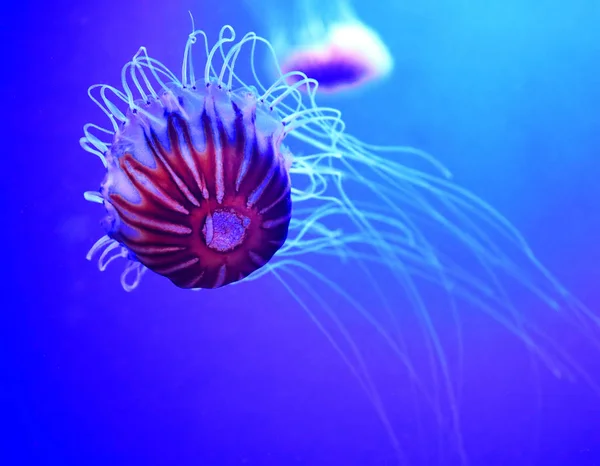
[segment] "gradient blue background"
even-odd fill
[[[118,83],[120,68],[142,44],[169,67],[178,68],[189,27],[188,9],[194,11],[197,25],[214,36],[224,23],[266,34],[265,26],[252,21],[240,1],[59,1],[4,5],[0,31],[3,47],[2,94],[4,247],[1,360],[2,427],[0,465],[369,465],[390,464],[391,447],[376,415],[344,364],[298,306],[273,279],[212,293],[183,293],[157,277],[149,277],[136,293],[126,294],[118,285],[119,266],[101,274],[83,256],[99,235],[100,209],[83,201],[82,191],[96,188],[103,174],[100,162],[79,148],[82,124],[102,118],[85,95],[90,83]],[[397,61],[393,78],[354,97],[328,101],[343,109],[350,133],[381,144],[413,144],[436,154],[454,173],[457,180],[499,208],[524,232],[543,261],[592,309],[600,305],[600,182],[600,31],[600,7],[597,1],[394,1],[356,3],[357,14],[380,32]],[[465,338],[472,353],[464,370],[463,430],[472,465],[600,465],[600,399],[584,384],[558,380],[541,370],[533,384],[529,357],[517,340],[487,321],[465,315]],[[390,412],[398,416],[402,442],[417,464],[454,464],[426,452],[435,448],[430,425],[415,429],[413,399],[389,396]],[[600,376],[599,351],[549,316],[539,323],[595,376]],[[374,377],[390,396],[398,377],[390,356],[372,357]],[[376,354],[385,346],[351,317],[347,322],[361,344]],[[343,281],[345,270],[330,271]]]

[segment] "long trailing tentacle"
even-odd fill
[[[313,267],[306,265],[302,258],[322,256],[353,264],[365,273],[374,294],[384,303],[387,298],[369,272],[371,266],[385,271],[401,287],[419,321],[432,362],[431,367],[446,396],[460,454],[466,462],[460,436],[459,387],[453,384],[446,353],[419,286],[420,280],[437,285],[448,297],[448,308],[454,317],[460,345],[460,319],[456,302],[462,301],[488,315],[518,337],[526,347],[557,376],[580,376],[598,391],[597,382],[515,305],[507,289],[515,283],[541,301],[600,348],[600,317],[574,298],[540,262],[516,227],[493,207],[452,181],[450,171],[429,153],[407,146],[386,147],[367,144],[347,134],[341,113],[336,108],[320,107],[316,101],[318,83],[300,72],[282,73],[272,46],[267,40],[251,32],[236,41],[234,28],[225,25],[212,48],[204,32],[193,28],[185,47],[180,79],[158,60],[150,57],[143,46],[121,70],[121,90],[108,85],[91,86],[87,93],[108,119],[107,126],[87,124],[80,145],[107,165],[106,154],[119,127],[127,122],[127,111],[144,113],[148,118],[156,118],[145,110],[149,102],[174,89],[195,88],[197,80],[192,53],[199,37],[203,38],[202,86],[215,84],[233,95],[249,93],[282,123],[293,155],[291,167],[293,213],[287,240],[271,262],[245,279],[252,282],[270,273],[280,280],[319,327],[312,309],[287,281],[291,280],[310,296],[309,278],[323,283],[379,332],[417,385],[419,377],[400,344],[358,298],[354,297]],[[333,308],[314,293],[310,298],[337,326],[351,354],[345,353],[331,336],[324,333],[354,372],[389,431],[389,420],[356,345]],[[136,288],[146,270],[122,245],[105,236],[92,247],[87,258],[97,257],[100,270],[117,258],[127,259],[121,280],[126,291]],[[274,80],[261,79],[257,64],[259,53],[266,53],[278,73]],[[101,192],[89,191],[84,197],[91,202],[103,203]],[[397,310],[389,303],[384,306],[392,323]],[[434,395],[427,395],[438,414],[439,402]],[[392,442],[400,446],[391,431]]]

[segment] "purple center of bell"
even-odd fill
[[[212,249],[219,252],[227,252],[236,248],[242,244],[245,238],[246,229],[250,223],[250,219],[237,213],[231,209],[223,208],[225,209],[217,209],[207,215],[204,226],[202,230],[207,246]]]

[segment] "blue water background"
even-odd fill
[[[135,293],[124,293],[118,283],[120,266],[101,273],[83,257],[100,233],[101,209],[84,201],[82,191],[96,189],[104,173],[100,162],[78,146],[84,123],[102,119],[87,97],[87,86],[98,82],[118,84],[120,68],[142,44],[169,67],[178,68],[189,27],[188,9],[194,11],[197,25],[215,37],[222,24],[230,23],[240,31],[270,32],[235,1],[55,1],[5,5],[2,21],[3,65],[3,229],[5,254],[1,388],[3,406],[0,465],[307,465],[342,466],[392,464],[393,450],[377,416],[350,372],[310,320],[276,281],[270,279],[220,292],[194,293],[177,290],[163,279],[149,276]],[[457,181],[495,205],[521,229],[545,264],[592,309],[600,307],[600,71],[600,6],[596,1],[393,1],[356,2],[358,16],[379,31],[397,61],[393,77],[356,95],[326,102],[342,108],[350,132],[373,143],[414,145],[430,151],[451,168]],[[531,359],[519,341],[490,321],[466,315],[464,336],[469,353],[464,370],[463,435],[473,465],[535,465],[580,466],[600,464],[600,398],[581,381],[557,380],[542,368],[532,377]],[[374,378],[381,386],[404,447],[415,464],[456,464],[451,456],[437,455],[438,436],[430,419],[417,428],[414,403],[400,383],[407,382],[379,339],[355,316],[346,319],[359,344],[375,355],[370,360]],[[547,334],[598,377],[600,372],[598,347],[582,343],[580,335],[549,317],[539,319]],[[343,285],[351,269],[328,270]]]

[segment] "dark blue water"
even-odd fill
[[[313,323],[279,283],[271,278],[214,292],[185,292],[156,277],[148,277],[135,293],[125,293],[118,284],[119,266],[102,273],[84,255],[100,234],[101,207],[84,202],[83,191],[96,189],[104,174],[101,163],[78,147],[83,124],[102,117],[86,95],[88,86],[98,82],[118,85],[120,69],[141,44],[172,69],[179,67],[189,28],[188,10],[194,11],[196,24],[214,37],[223,24],[267,34],[265,25],[251,20],[240,1],[67,1],[6,4],[1,22],[3,50],[3,160],[4,250],[1,390],[3,407],[0,463],[7,465],[316,465],[339,466],[395,464],[395,453],[378,417],[350,371]],[[358,16],[379,31],[397,61],[391,78],[356,94],[325,101],[342,109],[350,132],[373,143],[414,145],[430,151],[454,171],[456,180],[496,206],[521,229],[545,264],[596,313],[600,304],[600,184],[600,33],[600,5],[590,0],[539,3],[527,0],[454,2],[428,0],[408,7],[392,1],[356,2]],[[600,398],[585,379],[558,379],[536,362],[520,340],[491,321],[465,308],[462,324],[465,355],[461,376],[461,433],[472,465],[532,465],[583,466],[600,464]],[[363,320],[339,311],[366,356],[409,464],[458,464],[449,423],[436,420],[389,349]],[[521,309],[533,316],[542,333],[566,351],[595,380],[600,382],[600,347],[574,327],[566,326],[548,309],[514,292]],[[427,368],[428,351],[409,321],[405,331],[417,368]],[[343,285],[353,285],[352,271],[338,266],[326,272]],[[433,393],[441,392],[430,372],[420,374]],[[438,332],[446,335],[441,307]],[[448,325],[448,342],[456,336]],[[323,296],[335,305],[336,295]]]

